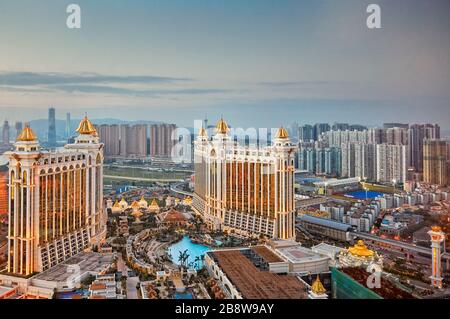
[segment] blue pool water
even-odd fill
[[[199,244],[193,243],[188,236],[183,236],[182,240],[170,246],[168,249],[169,254],[172,256],[172,260],[175,264],[179,265],[180,264],[178,260],[180,253],[186,250],[188,250],[189,257],[187,263],[187,264],[191,263],[195,263],[195,257],[203,255],[211,249],[206,246]],[[198,267],[202,265],[200,261],[196,268],[200,268]]]
[[[357,191],[351,192],[346,194],[346,196],[358,199],[372,199],[385,194],[381,192],[371,191],[367,191],[367,198],[366,195],[366,191],[362,190],[363,191]]]
[[[190,293],[175,293],[174,298],[175,299],[193,299],[193,295]]]

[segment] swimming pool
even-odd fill
[[[366,191],[362,190],[360,191],[356,191],[348,193],[345,194],[345,196],[358,199],[372,199],[385,194],[381,192],[371,191],[367,191],[367,193],[366,195]]]
[[[193,299],[193,295],[190,293],[180,293],[176,292],[174,296],[174,299]]]
[[[207,246],[203,245],[194,243],[191,240],[188,236],[183,236],[182,240],[170,246],[168,249],[169,254],[172,256],[172,262],[178,265],[180,264],[178,259],[181,252],[187,250],[189,255],[187,262],[188,266],[191,263],[196,263],[196,256],[200,257],[211,249]],[[199,261],[195,268],[199,269],[201,265]]]

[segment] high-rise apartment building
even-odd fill
[[[303,142],[299,144],[299,148],[297,154],[298,168],[303,171],[307,171],[311,173],[322,175],[337,176],[341,176],[341,152],[340,148],[336,147],[321,147],[312,142],[309,143]]]
[[[150,155],[153,157],[170,157],[171,155],[172,149],[176,142],[175,138],[173,134],[176,129],[176,124],[154,124],[150,126]]]
[[[313,126],[311,125],[304,125],[299,127],[299,131],[298,134],[299,138],[299,142],[309,142],[314,139],[314,133]]]
[[[341,156],[342,164],[341,173],[343,177],[354,177],[355,175],[355,144],[353,143],[345,143],[341,144]]]
[[[64,149],[49,151],[42,150],[35,134],[27,124],[17,139],[14,150],[6,153],[9,158],[9,226],[7,239],[8,249],[7,270],[10,275],[28,276],[36,272],[41,272],[62,262],[74,255],[90,247],[97,245],[106,237],[106,218],[103,206],[103,147],[91,122],[85,117],[77,129],[78,135],[73,144],[67,144]]]
[[[3,124],[2,131],[2,141],[3,145],[9,145],[10,141],[10,128],[9,123],[6,119]]]
[[[409,159],[409,166],[413,167],[418,172],[423,172],[423,147],[425,139],[440,139],[440,129],[439,125],[435,124],[414,124],[410,126],[408,131]]]
[[[56,126],[55,109],[53,108],[49,108],[48,113],[48,136],[47,140],[48,142],[48,146],[53,147],[57,146],[56,145]]]
[[[384,129],[396,128],[400,128],[408,130],[409,126],[409,124],[401,123],[397,123],[393,122],[395,123],[384,123],[383,126]]]
[[[329,124],[327,123],[316,123],[313,128],[313,138],[316,142],[318,140],[321,134],[326,132],[330,131],[331,128]]]
[[[131,125],[125,124],[120,126],[120,137],[119,150],[120,156],[125,157],[133,157],[142,158],[147,156],[147,130],[148,126],[145,124],[141,124]],[[110,133],[115,137],[117,128],[112,126],[108,129],[115,131]],[[114,145],[114,151],[116,151],[116,145]]]
[[[272,145],[264,147],[248,146],[242,146],[232,140],[228,134],[228,126],[222,118],[217,124],[215,135],[209,140],[206,131],[203,127],[195,142],[195,192],[193,206],[196,211],[201,214],[208,225],[213,228],[237,233],[247,236],[254,236],[265,235],[272,238],[295,239],[294,169],[295,147],[291,142],[288,133],[284,128],[280,128],[273,139]]]
[[[306,171],[312,173],[316,173],[316,165],[317,157],[316,146],[314,142],[301,142],[298,146],[298,168],[302,171]]]
[[[404,128],[394,127],[393,128],[389,128],[385,130],[385,133],[386,137],[385,141],[387,144],[398,145],[408,145],[408,129]]]
[[[447,152],[448,152],[448,146],[449,142],[445,140],[431,139],[424,141],[423,152],[423,167],[424,165],[423,178],[424,182],[443,186],[448,185],[448,160],[449,160]]]
[[[17,140],[18,135],[19,136],[23,129],[23,123],[19,121],[15,123],[15,130],[16,132],[15,137]]]
[[[403,145],[396,145],[380,144],[376,146],[376,164],[377,172],[376,177],[378,182],[397,183],[405,183],[407,175],[407,171],[408,155],[407,146]]]
[[[70,113],[66,113],[66,117],[65,130],[65,138],[68,139],[70,138],[72,132],[71,131],[71,115]]]
[[[364,180],[370,181],[374,181],[376,178],[376,145],[373,144],[355,143],[354,149],[355,153],[355,169],[354,176],[348,176],[351,177],[358,177]]]
[[[104,145],[104,153],[105,157],[114,157],[120,155],[120,126],[116,124],[108,125],[104,124],[96,126],[99,136],[100,140]]]
[[[346,130],[348,131],[328,131],[323,134],[320,138],[320,140],[330,147],[340,147],[344,143],[369,143],[369,131],[365,130],[361,131],[352,131]]]

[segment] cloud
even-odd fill
[[[275,81],[271,82],[271,81],[266,82],[262,81],[264,82],[257,82],[257,85],[273,87],[285,87],[306,86],[315,86],[334,85],[340,85],[345,84],[344,82],[324,81]]]
[[[2,72],[0,75],[0,84],[14,86],[27,86],[50,85],[73,84],[105,84],[109,83],[130,84],[146,84],[169,83],[192,81],[192,79],[184,78],[158,76],[144,75],[105,75],[94,73],[77,73],[71,74],[67,73],[25,72]]]
[[[173,89],[142,89],[126,88],[110,86],[88,85],[56,85],[51,87],[55,88],[53,89],[69,93],[90,93],[113,94],[133,95],[138,96],[146,96],[169,95],[184,95],[207,94],[225,93],[230,91],[225,89],[203,88]]]
[[[166,88],[161,88],[161,85],[168,85],[191,84],[195,80],[190,78],[167,77],[144,75],[137,76],[133,75],[126,76],[112,75],[105,75],[94,73],[78,73],[74,74],[64,73],[11,72],[0,72],[0,90],[12,92],[33,93],[57,93],[59,92],[68,93],[122,95],[142,97],[168,95],[186,95],[217,94],[230,92],[231,90],[217,88],[185,87]],[[152,88],[155,84],[159,88]]]

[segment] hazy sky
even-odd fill
[[[180,125],[193,125],[193,120],[207,116],[213,121],[222,114],[233,126],[270,126],[293,123],[341,121],[373,125],[391,121],[436,122],[450,129],[450,1],[446,0],[275,0],[129,0],[125,1],[103,0],[88,1],[80,0],[0,0],[0,120],[26,120],[45,117],[48,106],[57,107],[57,117],[62,118],[68,110],[77,118],[87,111],[92,118],[110,117],[131,120],[143,119],[174,122]],[[380,4],[382,11],[382,30],[369,30],[366,26],[366,6],[371,3]],[[82,12],[82,29],[72,31],[66,27],[66,6],[71,3],[80,4]]]

